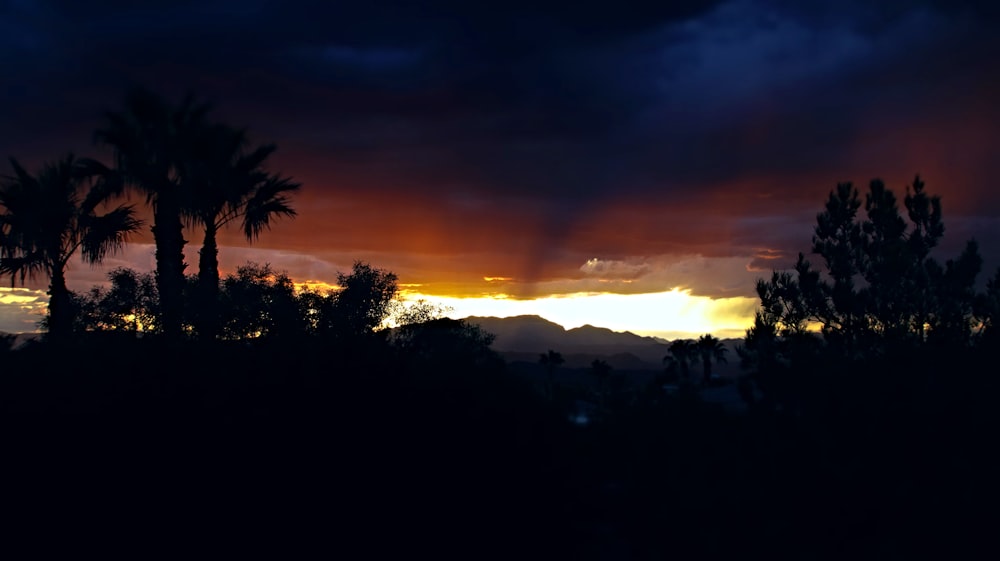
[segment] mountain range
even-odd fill
[[[668,353],[670,341],[656,337],[642,336],[629,332],[618,332],[605,328],[589,325],[568,329],[534,314],[502,318],[470,316],[464,320],[470,324],[477,324],[486,331],[497,336],[492,347],[509,361],[538,362],[539,355],[551,349],[560,353],[566,361],[565,366],[569,368],[588,368],[594,359],[604,360],[616,369],[647,370],[662,370],[663,359]],[[716,370],[720,375],[736,374],[739,369],[734,346],[742,342],[738,339],[723,339],[723,343],[728,350],[727,356],[730,363],[717,366]]]

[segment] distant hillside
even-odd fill
[[[630,332],[616,332],[609,329],[588,325],[568,330],[557,324],[535,315],[528,315],[503,318],[472,316],[464,319],[496,335],[493,348],[505,356],[508,361],[537,362],[538,355],[551,349],[561,353],[566,360],[566,368],[578,368],[589,367],[591,362],[598,358],[604,360],[617,369],[661,369],[664,356],[668,355],[669,342],[661,338],[641,336]],[[722,365],[715,369],[722,375],[735,374],[739,367],[733,346],[740,340],[728,339],[722,341],[729,350],[727,357],[730,361],[730,365]]]
[[[26,332],[20,333],[11,333],[0,331],[0,340],[5,340],[10,345],[9,349],[18,349],[22,347],[27,343],[41,339],[41,334],[39,333]]]

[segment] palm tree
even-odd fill
[[[721,341],[710,334],[707,334],[700,337],[694,345],[696,353],[701,359],[703,367],[703,385],[709,385],[712,373],[712,361],[722,364],[728,363],[725,357],[727,350]]]
[[[245,237],[251,243],[257,239],[263,230],[269,228],[271,219],[279,217],[293,217],[297,214],[290,204],[289,194],[298,190],[300,185],[277,175],[267,173],[260,168],[276,148],[273,144],[263,145],[249,152],[245,150],[247,144],[246,131],[216,124],[204,132],[193,145],[195,155],[183,173],[192,186],[193,197],[188,211],[190,219],[204,228],[204,240],[199,254],[197,330],[200,336],[209,339],[215,338],[219,332],[217,305],[219,293],[218,232],[232,222],[240,220]]]
[[[669,363],[670,367],[678,369],[681,380],[685,382],[689,380],[689,373],[690,363],[695,359],[696,355],[695,342],[691,340],[681,340],[679,339],[672,342],[668,350],[669,354],[664,359],[664,363]]]
[[[0,183],[0,251],[0,275],[10,275],[13,285],[19,278],[21,283],[40,274],[49,278],[49,317],[46,323],[51,339],[64,339],[72,330],[73,317],[71,295],[66,285],[65,273],[70,258],[80,249],[84,260],[92,264],[100,263],[105,256],[121,249],[129,235],[139,229],[141,221],[136,219],[131,205],[121,205],[100,216],[95,211],[118,193],[109,184],[95,179],[107,175],[104,166],[92,160],[78,160],[72,154],[54,163],[44,165],[36,175],[29,174],[14,158],[10,159],[14,174]]]
[[[152,205],[154,222],[152,229],[156,250],[156,278],[161,307],[161,329],[165,336],[175,339],[181,335],[185,263],[183,249],[186,242],[183,236],[182,212],[191,197],[184,191],[189,185],[184,181],[183,170],[189,166],[191,143],[206,128],[205,117],[209,107],[195,102],[190,95],[175,107],[150,91],[139,89],[127,95],[123,113],[106,113],[106,126],[95,133],[96,140],[114,148],[116,170],[125,184],[146,195],[147,203]]]

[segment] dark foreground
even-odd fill
[[[896,373],[897,382],[874,384],[846,374],[824,406],[789,414],[758,409],[737,417],[699,402],[695,394],[667,398],[641,388],[625,388],[607,400],[604,417],[584,428],[570,424],[565,407],[497,365],[471,367],[442,359],[418,361],[356,344],[342,346],[278,343],[263,347],[185,344],[169,347],[151,342],[89,341],[58,348],[41,345],[0,356],[0,424],[3,441],[5,534],[42,553],[54,548],[145,556],[152,554],[261,554],[288,557],[308,552],[354,558],[400,557],[622,559],[769,557],[794,559],[903,558],[937,553],[956,559],[994,553],[996,445],[995,381],[953,356],[921,367],[949,373],[948,384],[932,381],[933,399],[904,397],[892,388],[910,373]]]

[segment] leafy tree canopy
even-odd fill
[[[941,264],[932,254],[945,232],[940,197],[929,195],[918,175],[907,189],[900,208],[898,197],[879,180],[872,180],[863,201],[859,192],[849,183],[842,183],[830,192],[823,211],[818,214],[810,252],[820,258],[823,267],[817,269],[801,252],[792,271],[774,271],[769,280],[759,279],[755,287],[761,303],[740,353],[744,367],[753,370],[762,389],[790,388],[795,383],[782,379],[813,368],[824,357],[848,362],[909,353],[921,348],[964,349],[995,335],[1000,270],[981,295],[976,293],[975,284],[983,263],[975,240],[969,240],[961,254]]]

